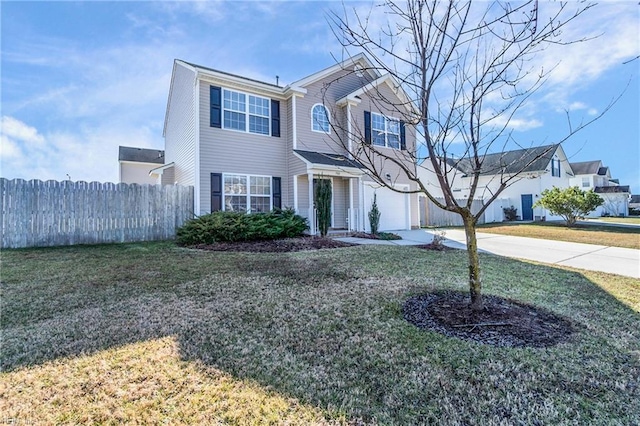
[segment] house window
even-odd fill
[[[391,118],[375,113],[371,113],[372,142],[374,145],[387,147],[396,149],[400,149],[400,124],[399,120]]]
[[[560,160],[555,157],[552,160],[551,164],[552,168],[552,176],[557,177],[561,177],[560,164]]]
[[[583,177],[582,180],[582,187],[585,188],[590,187],[590,178],[588,177]]]
[[[252,212],[267,212],[271,210],[271,197],[272,193],[271,188],[272,177],[262,176],[241,175],[233,174],[224,174],[224,210],[229,211]]]
[[[312,109],[312,130],[314,131],[328,133],[330,132],[330,124],[327,110],[325,106],[321,104],[315,104]]]
[[[225,129],[230,129],[265,135],[269,135],[270,111],[270,101],[269,99],[225,89],[223,91],[223,121]]]

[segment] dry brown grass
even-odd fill
[[[548,223],[506,224],[490,224],[478,226],[478,232],[544,239],[600,245],[607,246],[640,249],[640,228],[628,228],[608,226],[586,225],[580,225],[570,228],[558,223]]]
[[[156,243],[8,251],[4,251],[1,290],[2,354],[0,380],[0,412],[4,418],[43,424],[121,423],[218,424],[451,424],[632,424],[640,415],[637,399],[640,388],[640,294],[636,279],[556,268],[486,255],[481,256],[486,293],[534,304],[570,319],[578,330],[569,342],[546,349],[489,347],[418,330],[402,318],[401,306],[408,297],[425,291],[466,288],[465,251],[432,252],[409,247],[378,246],[277,254],[199,252]]]
[[[181,359],[178,344],[172,336],[101,351],[93,355],[64,358],[5,374],[0,382],[0,411],[6,420],[15,419],[14,423],[61,424],[200,424],[326,424],[323,414],[318,408],[304,406],[292,398],[286,398],[249,380],[239,380],[224,372],[197,362],[188,362]]]

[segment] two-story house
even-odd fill
[[[609,167],[604,166],[601,160],[590,161],[570,163],[575,175],[570,181],[570,186],[577,186],[584,190],[594,190],[605,202],[588,216],[590,217],[599,217],[604,215],[613,216],[627,216],[629,209],[630,190],[629,186],[622,186],[617,179],[612,179]]]
[[[162,183],[194,186],[195,195],[194,213],[200,215],[219,210],[259,212],[278,207],[291,207],[309,219],[311,233],[315,233],[314,186],[320,178],[330,180],[332,185],[332,228],[348,230],[367,230],[369,226],[367,216],[375,193],[381,214],[380,230],[408,229],[418,226],[417,195],[397,192],[375,182],[365,166],[378,161],[377,157],[354,155],[357,145],[369,145],[415,169],[408,154],[416,149],[416,130],[402,121],[397,105],[410,106],[405,93],[390,75],[379,75],[365,55],[358,55],[285,86],[259,81],[179,60],[174,61],[164,127],[165,149],[164,164],[151,171]],[[415,186],[392,161],[375,165],[391,186],[400,191],[414,190]]]

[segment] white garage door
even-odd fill
[[[409,195],[396,192],[371,182],[364,182],[364,205],[365,227],[366,231],[370,233],[370,227],[368,218],[375,192],[378,208],[381,212],[380,223],[380,231],[403,230],[410,229],[409,202]],[[408,189],[408,187],[398,185],[398,189]]]

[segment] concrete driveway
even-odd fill
[[[550,264],[557,264],[576,268],[617,274],[640,279],[640,250],[576,243],[482,233],[477,233],[479,251],[485,252],[507,257],[532,260]],[[412,230],[410,231],[393,231],[404,238],[402,240],[390,241],[369,240],[353,238],[340,238],[340,240],[362,244],[416,245],[431,243],[434,234],[426,230]],[[450,247],[466,249],[466,238],[463,230],[453,229],[445,229],[445,244]]]

